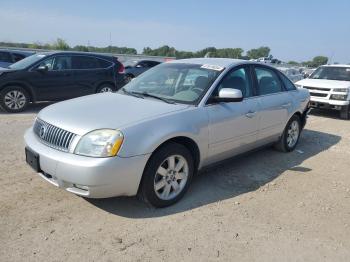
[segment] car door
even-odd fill
[[[72,89],[74,86],[72,71],[72,62],[71,56],[67,55],[56,55],[48,58],[42,61],[35,66],[30,71],[29,79],[28,80],[33,87],[35,88],[37,96],[37,100],[47,100],[51,101],[67,99],[72,97]],[[46,67],[46,70],[40,70],[44,67]]]
[[[258,129],[258,120],[257,116],[258,106],[258,102],[253,89],[250,66],[244,66],[242,67],[235,68],[228,72],[214,91],[212,96],[217,96],[221,88],[226,88],[241,89],[244,99],[240,102],[214,103],[206,105],[209,121],[209,140],[208,161],[209,163],[224,159],[231,156],[247,151],[254,148],[257,137]]]
[[[106,68],[112,66],[111,62],[103,60],[100,62],[101,59],[91,56],[86,56],[78,55],[73,57],[74,81],[75,82],[74,95],[76,97],[96,93],[99,84],[105,81],[112,81],[114,80],[113,76],[112,71]]]
[[[277,71],[269,67],[255,65],[253,71],[255,75],[255,83],[257,87],[259,107],[258,117],[259,119],[259,131],[258,135],[257,146],[276,141],[284,130],[285,122],[289,114],[289,110],[292,106],[292,99],[285,90]]]

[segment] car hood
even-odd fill
[[[150,98],[144,99],[116,93],[106,93],[86,96],[57,103],[47,107],[39,112],[38,117],[42,120],[56,126],[79,135],[83,135],[93,130],[105,128],[118,129],[149,119],[176,111],[182,110],[189,107],[189,105],[177,104],[170,104]]]
[[[318,79],[304,79],[302,80],[297,82],[296,84],[298,85],[310,87],[316,87],[321,89],[324,88],[330,89],[335,88],[350,88],[350,81],[340,81],[336,80]]]

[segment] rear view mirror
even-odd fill
[[[227,88],[222,88],[219,92],[219,96],[215,97],[212,98],[213,102],[241,102],[243,99],[243,95],[241,91],[242,90],[237,89]]]
[[[45,65],[41,65],[43,66],[39,66],[36,70],[40,72],[44,72],[48,71],[48,67]]]

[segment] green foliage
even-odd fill
[[[288,64],[291,65],[295,65],[293,66],[299,65],[299,63],[295,61],[289,61]]]
[[[269,47],[261,47],[256,49],[252,49],[248,51],[247,52],[247,56],[251,59],[257,59],[263,57],[268,57],[271,51]]]
[[[66,42],[64,39],[58,38],[57,39],[52,45],[52,49],[57,50],[69,50],[70,48],[70,47]]]
[[[327,64],[328,60],[328,58],[324,56],[317,56],[315,57],[314,57],[312,61],[308,61],[301,63],[305,66],[315,68],[320,66],[323,65]]]
[[[158,56],[175,56],[177,59],[203,57],[207,56],[211,57],[228,58],[240,58],[242,57],[243,49],[239,48],[229,48],[217,49],[214,47],[209,47],[196,52],[184,51],[179,51],[172,47],[166,45],[156,49],[152,49],[149,47],[147,47],[143,49],[143,54],[145,55]]]

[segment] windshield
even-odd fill
[[[224,68],[216,66],[179,63],[165,63],[149,70],[133,80],[122,89],[121,93],[139,94],[138,95],[146,94],[158,97],[175,103],[194,104],[198,103],[211,85],[220,74]],[[145,95],[143,97],[151,97]]]
[[[30,56],[29,56],[9,66],[8,67],[8,68],[13,69],[19,70],[24,69],[40,60],[46,56],[45,54],[35,54]]]
[[[322,79],[333,80],[346,81],[350,81],[350,67],[333,67],[327,66],[329,67],[320,67],[309,77],[312,79]]]

